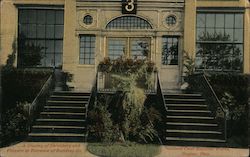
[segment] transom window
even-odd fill
[[[63,41],[64,19],[64,10],[55,10],[33,9],[19,9],[18,28],[18,66],[21,67],[60,67],[62,64]]]
[[[108,38],[108,57],[112,60],[122,57],[127,57],[133,59],[146,59],[150,54],[150,38]]]
[[[163,35],[162,41],[163,39],[162,52],[162,64],[165,65],[178,65],[178,37],[164,36]]]
[[[152,29],[152,27],[149,22],[141,18],[134,16],[121,16],[123,17],[119,17],[115,19],[108,23],[108,26],[107,24],[106,29]]]
[[[242,71],[243,67],[243,32],[244,28],[243,13],[197,13],[197,24],[196,29],[197,33],[196,42],[196,69],[209,69],[223,71]]]

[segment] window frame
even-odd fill
[[[95,34],[79,34],[79,44],[78,49],[79,47],[78,56],[79,54],[78,59],[78,64],[81,65],[95,65],[95,61],[96,47],[96,39],[97,39]],[[82,52],[81,53],[81,49],[86,49],[86,48],[85,46],[84,48],[85,43],[84,45],[81,41],[82,36],[83,37],[88,37],[93,38],[93,42],[91,38],[90,40],[90,47],[87,47],[90,51],[90,53]],[[85,58],[86,54],[88,54],[88,57],[86,57]],[[87,62],[86,63],[86,58],[89,61]],[[82,54],[84,57],[81,57]],[[81,45],[83,44],[83,47]],[[92,59],[91,57],[92,55]],[[82,63],[81,61],[82,59]]]
[[[161,49],[161,65],[164,66],[180,66],[180,39],[181,37],[177,35],[164,35],[162,36]],[[164,51],[163,53],[164,45],[164,37],[167,41],[168,38],[172,38],[172,47],[174,43],[173,40],[173,39],[177,39],[177,60],[176,64],[172,64],[171,65],[171,60],[173,59],[169,60],[169,63],[170,62],[170,63],[163,64],[165,63],[163,63],[163,59]],[[168,63],[168,61],[167,59],[166,63],[167,61]]]
[[[216,11],[218,12],[205,11],[201,11],[199,10],[196,15],[197,16],[196,25],[196,57],[195,62],[196,66],[196,70],[201,70],[226,71],[239,72],[243,72],[244,62],[244,22],[245,24],[244,17],[244,12],[236,12],[238,11],[230,12],[222,12]],[[199,50],[198,45],[204,45],[209,46],[209,44],[214,44],[218,46],[222,46],[226,44],[231,45],[232,45],[232,55],[226,58],[230,63],[231,64],[229,68],[222,68],[224,67],[223,65],[221,69],[220,67],[216,67],[216,65],[211,68],[207,68],[208,64],[202,65],[203,60],[207,58],[205,57],[197,54]],[[232,37],[229,38],[229,41],[217,40],[219,41],[204,40],[200,40],[198,35],[199,35],[201,29],[203,29],[205,33],[207,33],[206,29],[213,29],[214,33],[212,34],[213,36],[216,34],[216,30],[217,30],[221,29],[224,36],[225,35],[230,35],[225,33],[227,32],[225,31],[232,30],[232,33],[233,31]],[[213,27],[209,27],[206,25],[207,21],[207,15],[210,14],[214,14],[214,18],[212,20],[214,21],[214,25]],[[226,15],[233,15],[233,26],[226,26]],[[221,14],[223,17],[223,27],[220,27],[216,26],[217,19],[215,18]],[[199,15],[203,15],[205,17],[204,22],[205,20],[203,27],[198,26],[198,17]],[[242,19],[241,20],[242,22],[241,27],[237,27],[236,24],[236,20],[237,22],[236,16],[238,16],[240,15]],[[241,62],[238,66],[240,67],[235,67],[235,65],[230,58],[238,58]],[[241,50],[241,54],[240,52],[239,54],[234,56],[234,52],[235,54],[239,45],[243,48],[237,50]],[[238,33],[238,35],[241,35],[241,39],[238,39],[238,41],[234,40],[236,39],[236,34]],[[221,60],[214,60],[215,62],[219,62]],[[216,59],[216,56],[212,57]],[[197,67],[198,65],[202,68]],[[241,32],[237,32],[237,31],[241,31]],[[197,62],[200,61],[200,63]]]
[[[149,50],[147,58],[145,55],[145,58],[140,58],[144,55],[139,55],[140,57],[138,58],[136,59],[150,59],[151,61],[152,49],[152,44],[151,42],[152,38],[150,37],[131,36],[127,37],[117,37],[111,36],[106,38],[107,39],[106,46],[106,52],[105,57],[109,57],[112,60],[116,60],[112,58],[111,58],[109,54],[109,46],[110,40],[108,39],[121,39],[125,41],[125,52],[124,57],[126,58],[135,59],[133,58],[132,49],[132,41],[138,39],[145,39],[142,41],[148,41],[149,45]]]
[[[17,65],[18,67],[33,68],[33,67],[38,68],[60,68],[63,64],[63,49],[64,27],[64,10],[60,8],[46,7],[48,8],[38,7],[39,8],[33,7],[19,7],[18,10],[18,56]],[[23,61],[22,57],[30,53],[24,52],[25,46],[20,46],[22,41],[26,41],[26,43],[31,43],[35,45],[35,46],[40,45],[40,47],[43,42],[44,49],[42,53],[43,56],[40,61],[42,65],[35,65],[27,66]],[[27,15],[25,16],[28,12],[33,13],[34,17],[34,21],[30,22]],[[48,24],[47,20],[52,12],[54,18],[52,22]],[[47,28],[53,28],[53,36],[47,36],[49,33]],[[31,32],[29,29],[32,25],[35,32],[31,34],[35,36],[29,36]],[[44,15],[44,19],[41,20],[38,18],[42,17],[38,15],[39,13]],[[57,27],[62,27],[61,32],[58,32]],[[53,56],[51,60],[54,62],[50,62],[48,56]],[[50,51],[48,45],[52,46]],[[60,42],[59,46],[60,52],[57,48]],[[45,31],[42,34],[41,31]],[[26,30],[26,32],[22,33]]]

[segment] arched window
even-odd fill
[[[121,16],[123,17],[119,17],[114,19],[107,24],[106,29],[152,29],[152,28],[151,24],[147,21],[139,17],[133,16]]]

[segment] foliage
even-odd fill
[[[119,135],[119,131],[117,131],[117,127],[112,125],[114,124],[113,123],[111,117],[111,113],[109,113],[108,108],[108,102],[110,98],[108,96],[107,99],[100,99],[104,101],[98,101],[97,103],[91,111],[89,111],[88,115],[89,123],[88,128],[89,132],[96,140],[100,140],[102,142],[108,143],[112,143],[116,141],[118,141]]]
[[[215,44],[200,43],[198,46],[196,55],[201,57],[202,61],[203,62],[199,64],[197,68],[202,69],[212,69],[229,70],[233,70],[242,71],[243,65],[241,58],[238,56],[241,56],[241,52],[239,48],[233,44]],[[225,35],[216,33],[214,34],[204,33],[203,35],[199,37],[200,42],[201,41],[221,41],[225,42],[226,41],[230,41],[230,35]]]
[[[186,75],[187,76],[194,74],[195,68],[195,61],[194,59],[188,52],[184,51],[184,58],[183,56],[184,61],[183,64],[185,69],[184,72]]]
[[[21,34],[21,37],[19,39],[19,50],[20,54],[19,59],[20,65],[23,67],[35,67],[41,65],[41,61],[44,56],[43,57],[42,51],[46,48],[41,46],[40,46],[33,43],[29,44],[27,41],[25,36]]]
[[[148,77],[148,67],[146,64],[142,64],[138,69],[132,72],[131,71],[125,74],[116,72],[113,76],[113,82],[118,90],[114,95],[105,95],[102,97],[98,96],[98,103],[94,107],[89,113],[90,122],[92,126],[92,134],[93,134],[100,139],[110,139],[107,141],[111,142],[122,141],[120,142],[131,141],[142,142],[146,143],[154,140],[157,133],[153,124],[159,119],[160,115],[157,111],[152,108],[146,109],[148,108],[144,105],[147,97],[144,92],[143,86],[139,83],[138,83],[140,79],[144,78],[144,82],[149,82],[150,77]],[[106,130],[111,131],[104,138],[104,134],[99,134],[103,132],[107,132]],[[107,136],[112,135],[117,138],[112,139]],[[154,117],[149,118],[148,114]],[[108,129],[104,129],[106,125]],[[103,110],[100,112],[101,109],[105,109]]]
[[[1,145],[4,146],[11,143],[15,141],[22,140],[27,135],[28,131],[28,109],[29,103],[25,102],[26,103],[20,103],[14,108],[7,110],[7,111],[2,113],[2,128],[1,137],[2,141]]]
[[[4,66],[2,69],[2,84],[3,104],[4,104],[3,111],[8,110],[8,108],[12,108],[15,107],[18,102],[26,102],[24,101],[30,102],[32,101],[40,90],[42,86],[47,79],[51,73],[51,70],[46,70],[26,69],[16,69],[18,68]]]
[[[155,145],[143,145],[135,143],[128,142],[125,144],[117,143],[113,145],[109,145],[97,143],[88,143],[87,150],[88,148],[88,151],[98,156],[115,157],[152,157],[157,155],[160,151],[159,146]]]
[[[139,69],[143,66],[147,66],[146,67],[147,72],[152,72],[157,70],[154,63],[150,61],[146,60],[138,59],[135,60],[131,59],[125,59],[121,57],[115,60],[110,60],[110,58],[104,58],[104,60],[99,63],[98,67],[98,71],[103,72],[111,73],[109,72],[116,73],[120,73],[118,74],[125,73],[136,73],[138,69]]]

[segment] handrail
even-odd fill
[[[220,101],[221,100],[219,100],[217,95],[212,87],[212,86],[208,80],[207,76],[204,74],[203,75],[203,76],[212,93],[214,97],[217,101],[217,102],[224,113],[226,113],[226,111],[222,105]]]
[[[196,73],[198,74],[194,74],[188,77],[191,81],[195,81],[190,84],[192,90],[192,87],[194,91],[196,91],[201,92],[205,97],[209,108],[210,108],[214,117],[217,117],[217,120],[221,122],[218,123],[223,131],[224,135],[224,139],[227,140],[227,126],[226,111],[223,107],[214,90],[207,77],[205,73]],[[217,114],[218,114],[218,108],[222,111],[220,114],[220,116],[222,119],[219,118]]]
[[[51,92],[55,85],[55,80],[54,73],[50,75],[50,76],[46,81],[37,95],[33,101],[29,106],[29,131],[31,131],[31,127],[34,121],[37,117],[39,113],[42,109]]]

